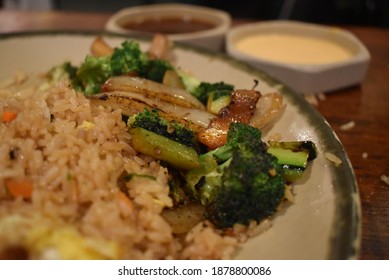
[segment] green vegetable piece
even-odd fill
[[[166,71],[170,70],[174,70],[173,66],[168,62],[163,60],[158,60],[154,59],[156,60],[148,60],[148,63],[143,73],[139,73],[147,79],[149,79],[157,82],[162,83],[164,75],[165,75]]]
[[[158,82],[162,81],[164,75],[167,70],[174,70],[174,67],[167,61],[150,59],[145,51],[143,53],[138,42],[132,41],[124,41],[121,46],[114,49],[112,54],[100,57],[96,57],[91,55],[86,56],[85,60],[78,66],[73,66],[69,63],[63,64],[52,70],[48,73],[49,78],[55,79],[64,75],[68,77],[73,88],[84,93],[86,95],[91,95],[100,92],[102,86],[107,79],[113,76],[117,76],[131,74],[135,74],[141,77]]]
[[[235,89],[233,85],[222,82],[218,82],[214,83],[204,82],[200,80],[196,77],[189,73],[184,72],[177,69],[177,73],[181,79],[185,89],[189,92],[205,105],[207,105],[208,100],[209,96],[212,92],[231,92]]]
[[[270,141],[269,144],[268,152],[276,157],[279,165],[282,167],[283,171],[284,178],[288,181],[293,182],[301,178],[309,161],[315,159],[317,156],[317,152],[316,147],[314,143],[310,141],[298,141],[282,142]]]
[[[200,201],[206,207],[205,215],[216,227],[222,229],[230,227],[237,223],[246,224],[253,220],[258,221],[274,213],[285,194],[285,181],[282,170],[275,156],[267,152],[267,146],[261,139],[261,131],[246,124],[237,122],[231,124],[228,131],[226,144],[214,150],[208,152],[200,156],[200,167],[189,171],[185,174],[186,184],[193,197]]]
[[[157,109],[149,110],[144,108],[144,111],[137,114],[128,119],[128,126],[133,128],[140,127],[185,145],[190,147],[195,148],[195,142],[194,144],[195,137],[194,132],[189,129],[183,125],[175,121],[168,122],[168,121],[160,116]]]
[[[307,151],[297,151],[286,149],[274,147],[269,147],[268,152],[273,155],[276,156],[280,165],[288,165],[297,166],[303,168],[305,168],[307,164],[309,155]]]
[[[284,165],[280,167],[283,169],[283,175],[284,179],[288,182],[294,182],[301,178],[302,177],[305,170],[305,168],[301,168],[293,166]]]
[[[188,187],[190,191],[192,196],[197,199],[201,199],[197,189],[196,188],[201,180],[204,176],[204,174],[206,174],[210,173],[217,168],[218,164],[214,157],[210,154],[204,154],[199,157],[200,166],[197,168],[189,170],[185,176],[187,187]]]
[[[186,170],[199,167],[199,161],[197,153],[193,148],[184,145],[160,135],[139,127],[134,128],[130,128],[129,131],[132,137],[132,144],[135,150],[141,153],[151,156],[155,158],[166,162],[177,168]]]
[[[234,88],[232,85],[224,83],[225,82],[210,83],[206,82],[202,82],[190,93],[196,97],[204,104],[206,104],[208,100],[209,94],[212,92],[227,91],[232,92]]]
[[[208,97],[207,108],[208,111],[215,114],[218,114],[221,109],[229,105],[231,101],[231,91],[227,90],[222,90],[220,91],[215,91],[210,93]]]

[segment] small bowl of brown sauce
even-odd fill
[[[148,5],[136,6],[122,9],[113,15],[107,22],[105,26],[105,30],[117,33],[133,35],[141,35],[164,34],[172,41],[185,43],[204,48],[216,50],[222,50],[224,46],[224,38],[231,25],[231,17],[227,12],[207,7],[183,4],[154,4]]]

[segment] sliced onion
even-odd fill
[[[261,96],[258,101],[256,105],[256,109],[253,116],[250,121],[251,125],[259,129],[264,127],[269,124],[273,123],[280,115],[285,107],[283,103],[283,98],[280,94],[276,93],[269,93]]]
[[[136,93],[139,93],[157,98],[161,100],[179,105],[183,107],[192,108],[205,109],[205,106],[196,98],[191,94],[183,89],[171,87],[153,81],[138,77],[130,76],[119,76],[115,77],[112,77],[106,81],[103,87],[103,91],[128,91]]]
[[[142,111],[146,108],[151,109],[156,108],[165,114],[164,118],[173,119],[188,124],[193,129],[197,131],[201,128],[207,127],[211,119],[215,117],[214,115],[206,111],[193,108],[188,108],[167,102],[148,96],[139,93],[126,91],[111,91],[90,96],[90,100],[95,104],[116,109],[121,109],[123,114],[129,116]]]

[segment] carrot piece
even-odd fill
[[[116,195],[116,200],[118,204],[121,214],[125,217],[127,217],[133,214],[134,208],[134,206],[131,200],[121,191],[118,191]]]
[[[6,180],[5,184],[7,188],[13,197],[17,197],[20,196],[24,198],[31,198],[32,193],[33,189],[33,186],[30,180],[26,178],[20,179],[11,178]]]
[[[12,111],[3,111],[2,116],[3,121],[6,122],[10,122],[16,118],[17,114],[16,112]]]

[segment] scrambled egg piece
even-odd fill
[[[63,259],[78,260],[85,259],[83,260],[104,259],[120,259],[120,247],[114,242],[96,238],[84,237],[75,229],[71,227],[67,227],[58,229],[52,229],[45,227],[37,227],[31,231],[27,238],[27,248],[44,259]]]
[[[87,121],[83,120],[83,121],[79,127],[80,128],[86,130],[86,131],[94,128],[95,124],[92,122]]]

